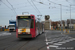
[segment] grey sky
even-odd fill
[[[12,20],[15,20],[16,19],[16,15],[21,15],[22,14],[22,12],[29,12],[29,14],[34,14],[37,17],[37,15],[39,15],[40,13],[41,12],[42,16],[41,19],[44,20],[44,17],[45,15],[50,15],[50,18],[52,21],[57,21],[60,20],[60,5],[58,5],[59,4],[65,5],[65,6],[62,6],[62,18],[63,20],[66,20],[70,18],[70,3],[71,5],[75,5],[75,0],[50,0],[49,2],[48,0],[33,0],[31,1],[31,0],[29,0],[27,1],[27,0],[8,0],[9,1],[9,3],[6,0],[0,0],[0,25],[4,26],[4,25],[8,25],[9,22],[9,20],[13,19]],[[71,15],[72,17],[71,17],[72,19],[75,19],[75,6],[71,6],[72,8],[71,14],[73,14]],[[43,4],[40,4],[39,2],[42,2]],[[36,7],[33,5],[33,3],[36,5]],[[13,5],[13,8],[10,6]],[[57,4],[54,4],[54,3],[57,3]],[[68,7],[65,7],[65,6],[68,6]],[[13,8],[15,9],[13,10]],[[37,8],[39,9],[37,10]],[[33,1],[33,3],[32,2]],[[55,2],[53,3],[53,2]],[[12,4],[10,5],[10,4]],[[38,7],[36,8],[36,7]],[[14,11],[14,10],[16,10]],[[38,10],[40,10],[38,11]],[[16,11],[16,13],[15,12]],[[39,11],[41,11],[39,12]],[[28,1],[29,1],[29,2]],[[52,1],[52,2],[51,2]],[[9,4],[10,3],[10,4]],[[49,3],[50,3],[50,4]]]

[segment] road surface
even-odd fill
[[[26,39],[20,39],[16,38],[16,32],[0,32],[0,50],[46,50],[45,37],[43,32],[43,34],[38,36],[37,38],[31,39],[32,38]]]
[[[75,41],[75,34],[61,34],[61,32],[59,31],[53,30],[55,31],[46,30],[46,35],[45,33],[46,39],[47,50],[75,50],[75,43],[74,45]]]
[[[59,31],[53,30],[55,31],[46,30],[45,33],[44,33],[40,35],[36,38],[30,39],[32,38],[25,39],[27,38],[23,39],[20,39],[16,38],[16,32],[12,32],[4,31],[0,32],[0,50],[75,50],[75,43],[74,45],[75,41],[75,34],[61,34],[61,32]]]

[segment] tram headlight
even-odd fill
[[[27,33],[30,34],[30,32]]]
[[[26,34],[30,34],[30,32],[26,32]]]
[[[18,34],[21,34],[19,31]]]

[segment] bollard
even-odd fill
[[[68,30],[67,33],[70,33],[70,30]]]
[[[61,29],[60,30],[61,32]]]
[[[64,30],[64,33],[66,33],[66,30]]]
[[[6,30],[9,31],[9,29]]]
[[[5,28],[4,31],[6,31]]]
[[[9,29],[6,30],[9,31]]]
[[[67,28],[66,31],[67,33]]]

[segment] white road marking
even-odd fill
[[[10,33],[2,33],[5,34],[12,34]]]
[[[49,50],[49,46],[47,46],[47,50]]]
[[[48,43],[52,44],[54,42],[46,42],[46,45],[50,44]]]
[[[58,42],[56,41],[50,41],[53,42]]]
[[[75,39],[71,38],[70,41],[73,41]]]
[[[65,40],[67,41],[63,41],[66,42],[70,42],[72,40]]]
[[[75,38],[72,38],[72,40],[75,40]]]
[[[46,37],[45,41],[48,41]]]
[[[55,43],[52,45],[61,45],[63,44]]]
[[[69,37],[67,38],[71,38],[73,37]]]
[[[57,42],[57,40],[47,40],[46,38],[46,41],[53,42]]]
[[[52,42],[45,42],[48,43],[54,43]]]
[[[75,38],[72,38],[72,37],[63,34],[58,34],[59,35],[49,34],[49,35],[46,35],[46,45],[47,45],[47,48],[49,50],[50,49],[49,47],[56,47],[56,48],[59,47],[59,45],[62,45],[65,43],[75,40]],[[47,33],[48,34],[48,33]]]
[[[60,43],[67,43],[65,42],[57,42]]]
[[[48,43],[45,44],[48,45]]]
[[[11,35],[11,33],[3,33],[1,34],[0,35],[0,36]]]
[[[69,42],[75,40],[75,38],[72,38],[68,40],[63,41],[65,42]]]
[[[59,47],[54,45],[53,45],[49,45],[49,47]]]

